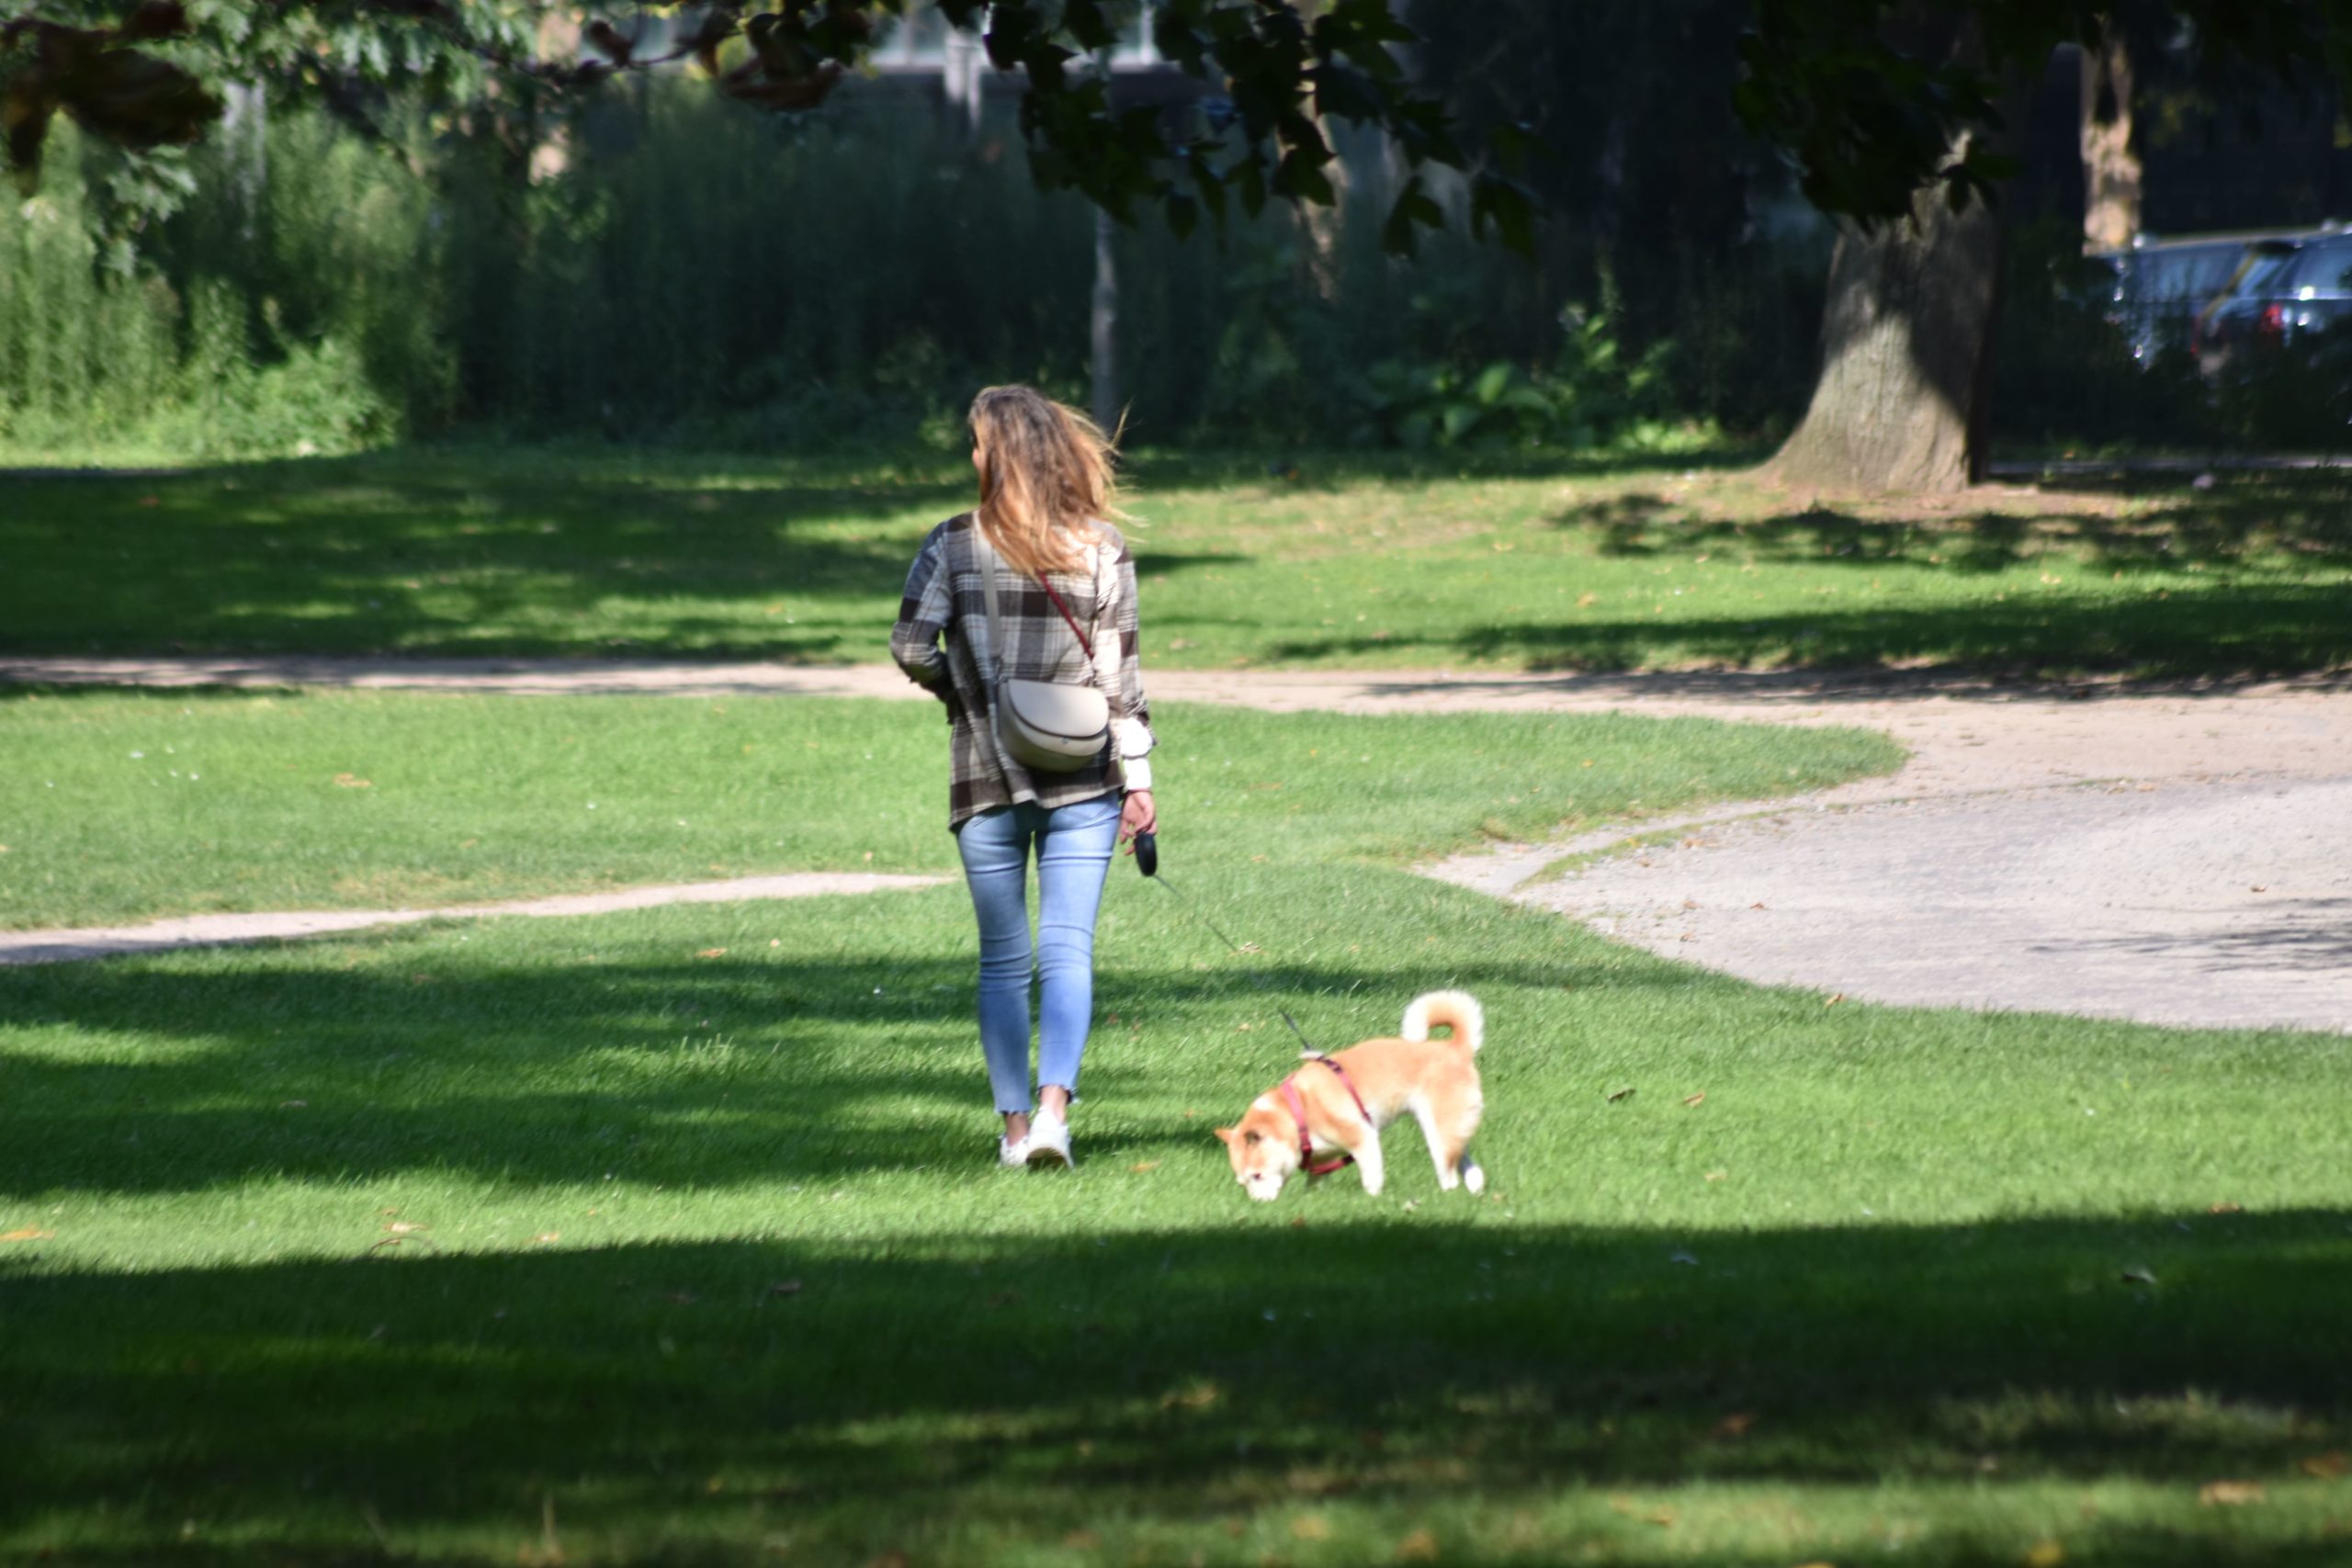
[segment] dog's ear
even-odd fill
[[[1214,1129],[1216,1134],[1221,1141],[1230,1145],[1234,1140],[1237,1130],[1233,1127],[1227,1126]]]

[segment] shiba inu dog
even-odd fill
[[[1419,1122],[1433,1160],[1442,1190],[1484,1190],[1484,1172],[1466,1152],[1484,1111],[1481,1081],[1473,1058],[1482,1043],[1484,1020],[1478,1002],[1462,991],[1439,991],[1417,998],[1405,1011],[1399,1038],[1372,1039],[1330,1055],[1306,1053],[1299,1068],[1273,1089],[1258,1097],[1236,1125],[1216,1129],[1227,1150],[1236,1177],[1252,1200],[1272,1201],[1295,1172],[1321,1175],[1351,1162],[1358,1167],[1365,1192],[1378,1195],[1385,1180],[1379,1129],[1408,1112]],[[1432,1040],[1430,1030],[1447,1027],[1449,1037]]]

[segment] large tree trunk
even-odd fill
[[[1842,491],[1951,491],[1983,477],[1988,408],[1989,357],[2002,248],[2001,220],[1982,200],[1955,214],[1937,188],[1917,197],[1910,220],[1868,232],[1849,225],[1833,252],[1823,331],[1823,367],[1806,416],[1770,467],[1787,483]]]
[[[2110,250],[2127,246],[2140,227],[2143,166],[2132,144],[2132,76],[2131,58],[2122,31],[2109,18],[2100,45],[2083,49],[2080,146],[2085,175],[2085,242],[2087,250]]]

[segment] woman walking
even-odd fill
[[[1001,1164],[1067,1167],[1072,1162],[1069,1118],[1092,1011],[1092,950],[1097,909],[1114,848],[1157,825],[1147,755],[1153,742],[1141,681],[1134,561],[1114,525],[1113,444],[1087,417],[1023,386],[983,389],[969,412],[980,504],[930,532],[910,570],[891,646],[899,667],[945,704],[951,728],[950,828],[956,837],[979,930],[978,1026],[996,1109],[1002,1115]],[[998,722],[1001,682],[1098,690],[1107,701],[1108,734],[1099,750],[1070,758],[1039,757]],[[1030,1099],[1032,958],[1040,988],[1035,1111]],[[1033,950],[1026,904],[1027,864],[1035,852],[1040,906]]]

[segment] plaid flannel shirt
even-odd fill
[[[990,721],[991,649],[975,538],[976,518],[968,512],[938,525],[927,536],[910,572],[891,642],[892,657],[907,675],[944,702],[951,728],[950,829],[981,811],[1029,800],[1050,808],[1096,797],[1124,785],[1117,734],[1119,718],[1150,723],[1140,672],[1136,581],[1133,558],[1121,534],[1105,523],[1080,573],[1052,573],[1054,587],[1095,646],[1095,682],[1111,701],[1114,739],[1102,761],[1070,773],[1031,773],[1001,754]],[[999,620],[1006,645],[1002,674],[1007,678],[1081,682],[1089,678],[1086,654],[1046,592],[999,558]]]

